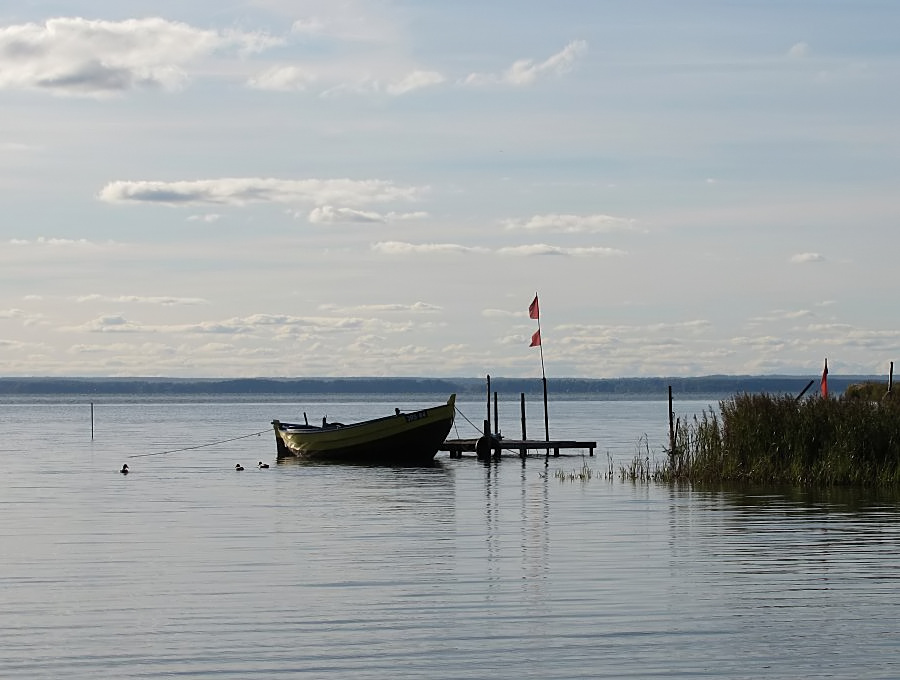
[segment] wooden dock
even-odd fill
[[[550,440],[547,412],[546,378],[543,379],[544,387],[544,418],[545,440],[527,439],[526,426],[525,392],[520,395],[521,439],[509,439],[491,433],[499,431],[498,415],[499,407],[497,392],[491,393],[491,377],[487,375],[487,418],[483,421],[482,436],[477,438],[459,439],[446,439],[438,451],[449,451],[451,458],[461,458],[464,452],[475,452],[479,460],[488,460],[492,457],[499,458],[504,450],[516,452],[522,459],[526,458],[528,451],[543,451],[548,459],[552,450],[554,456],[559,457],[561,449],[587,449],[592,457],[597,445],[596,441],[558,440]],[[494,423],[492,431],[491,424],[492,414]],[[491,406],[491,396],[493,396],[493,410]]]
[[[499,457],[502,450],[515,451],[520,457],[525,457],[530,450],[545,451],[549,457],[551,450],[554,456],[560,456],[560,449],[587,449],[592,457],[597,444],[595,441],[557,440],[546,441],[544,440],[492,438],[481,437],[469,439],[446,439],[439,451],[448,451],[451,458],[461,458],[464,452],[474,452],[479,454],[479,458],[483,458],[485,452],[493,452],[494,457]]]

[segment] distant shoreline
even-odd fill
[[[73,395],[136,395],[155,396],[210,395],[231,396],[268,395],[272,396],[405,394],[478,396],[486,393],[486,378],[367,378],[262,378],[228,379],[122,377],[118,378],[64,377],[0,377],[0,395],[32,396],[58,394]],[[816,394],[819,389],[819,376],[739,376],[715,375],[695,377],[607,378],[592,379],[576,378],[548,378],[548,391],[553,399],[596,397],[601,398],[619,398],[640,397],[665,399],[670,385],[674,395],[701,398],[723,398],[739,393],[800,394],[810,381],[814,381],[805,394]],[[540,378],[497,378],[491,378],[491,390],[506,400],[521,393],[541,395],[542,387]],[[868,381],[888,382],[886,376],[828,375],[829,393],[840,394],[850,384]]]

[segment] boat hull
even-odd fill
[[[353,424],[321,427],[283,423],[277,420],[273,421],[278,457],[294,456],[313,460],[358,462],[374,464],[414,464],[431,462],[444,441],[452,426],[455,413],[455,394],[445,404],[409,413],[402,413]]]

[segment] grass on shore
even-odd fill
[[[793,397],[761,394],[742,394],[720,402],[720,415],[705,412],[688,423],[679,423],[674,451],[668,453],[668,459],[648,472],[657,481],[780,483],[812,485],[900,485],[900,401],[895,394],[878,400],[862,398],[854,394],[826,399],[816,397],[797,402]]]

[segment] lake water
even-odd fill
[[[276,463],[271,418],[352,420],[433,403],[384,397],[358,401],[253,402],[109,400],[95,403],[93,441],[89,403],[65,398],[0,402],[0,599],[0,677],[5,678],[610,678],[900,678],[900,504],[895,497],[856,491],[805,493],[794,489],[708,490],[639,484],[604,478],[604,472],[642,455],[660,456],[668,434],[665,401],[569,401],[551,403],[551,437],[597,440],[596,456],[506,457],[490,464],[439,454],[434,468],[390,468]],[[501,428],[508,437],[520,436],[518,401],[501,404]],[[483,403],[462,400],[458,408],[475,424],[486,418]],[[529,435],[543,432],[541,405],[529,405]],[[675,403],[678,415],[698,414],[709,402]],[[452,436],[473,436],[472,428],[461,415]],[[596,474],[588,481],[568,478],[585,464]],[[127,477],[117,472],[124,462],[133,470]]]

